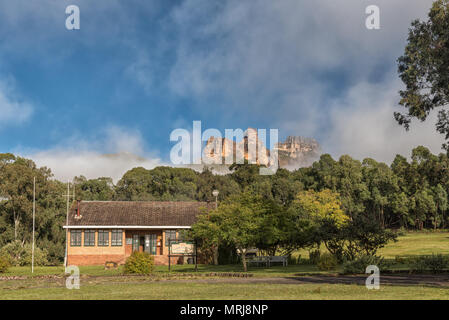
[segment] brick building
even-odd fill
[[[212,204],[203,202],[174,202],[152,201],[147,202],[121,201],[78,201],[70,209],[68,219],[68,225],[63,227],[68,229],[67,265],[100,265],[110,261],[122,264],[133,251],[144,251],[154,255],[156,265],[168,265],[168,249],[169,239],[177,239],[181,231],[190,228],[198,215],[214,207]],[[182,258],[172,257],[171,264],[182,263]]]

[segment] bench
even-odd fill
[[[269,256],[268,259],[268,267],[275,263],[283,263],[281,264],[285,267],[288,266],[288,258],[285,256]]]
[[[269,267],[273,264],[277,263],[281,263],[284,267],[288,266],[288,260],[287,256],[258,256],[256,257],[248,260],[248,265],[253,264],[254,264],[258,265],[263,264]]]
[[[256,264],[258,267],[261,264],[265,264],[268,268],[268,262],[267,257],[263,256],[257,256],[247,261],[248,265],[252,264]]]

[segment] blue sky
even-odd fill
[[[394,122],[392,113],[398,109],[398,91],[402,86],[397,78],[395,61],[403,51],[411,19],[425,17],[432,1],[428,0],[347,0],[215,1],[205,0],[159,1],[80,0],[60,1],[0,0],[0,150],[32,157],[38,164],[50,166],[58,178],[64,179],[81,174],[91,177],[106,175],[117,177],[137,163],[127,158],[103,159],[102,154],[128,152],[146,159],[143,165],[147,167],[169,163],[170,133],[175,128],[191,128],[193,120],[201,120],[204,128],[216,128],[224,132],[224,128],[278,128],[281,140],[290,134],[316,138],[323,145],[323,150],[337,157],[346,153],[360,159],[371,157],[390,162],[396,153],[408,155],[412,147],[422,143],[438,153],[442,140],[435,132],[433,122],[415,126],[408,134]],[[65,8],[72,3],[80,7],[82,28],[70,31],[65,28]],[[373,3],[381,8],[381,30],[365,29],[365,8]]]

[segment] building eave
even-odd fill
[[[64,229],[189,229],[192,227],[190,226],[117,226],[93,225],[72,225],[68,226],[63,226]]]

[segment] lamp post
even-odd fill
[[[219,191],[217,190],[213,190],[213,191],[212,193],[215,198],[215,206],[217,210],[218,204],[218,199]]]

